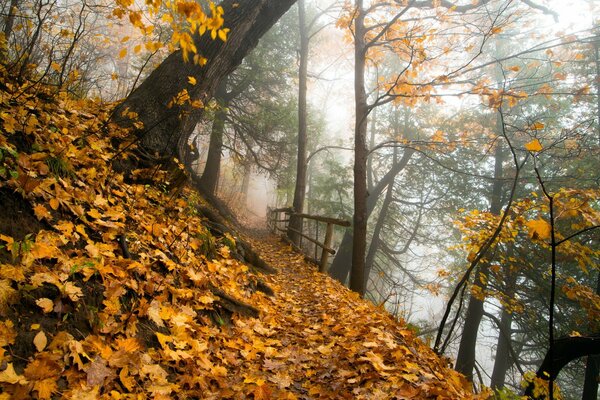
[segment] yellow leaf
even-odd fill
[[[50,206],[53,210],[57,210],[59,206],[59,200],[55,198],[53,198],[49,200],[49,204]]]
[[[119,52],[119,58],[122,59],[126,56],[128,51],[126,50],[128,49],[124,48]]]
[[[3,279],[5,280],[0,280],[0,315],[3,315],[6,311],[8,306],[16,302],[17,300],[17,291],[11,287],[11,282],[7,279]]]
[[[529,151],[536,152],[538,152],[542,150],[543,148],[539,140],[537,139],[535,139],[525,144],[525,149]]]
[[[227,34],[229,31],[229,29],[227,28],[225,29],[220,29],[218,32],[218,37],[224,42],[228,41],[227,40]]]
[[[0,373],[0,382],[4,383],[15,384],[19,383],[20,384],[24,384],[28,382],[22,375],[17,375],[15,371],[12,363],[8,363],[6,369]]]
[[[48,341],[44,331],[40,331],[36,335],[33,340],[33,342],[38,352],[40,352],[44,350],[46,346]]]
[[[540,122],[536,122],[530,126],[530,129],[535,130],[540,130],[544,128],[546,126],[542,123]]]
[[[44,219],[51,219],[52,217],[51,215],[46,208],[42,205],[36,205],[34,208],[34,213],[39,220]]]
[[[44,313],[48,313],[52,311],[54,307],[54,304],[52,300],[48,298],[41,298],[36,300],[36,304],[42,309]]]
[[[51,63],[51,67],[55,72],[59,72],[61,71],[61,67],[58,63],[54,62]]]
[[[49,400],[52,398],[52,394],[58,392],[58,386],[56,378],[47,378],[45,379],[34,382],[34,386],[33,389],[38,392],[38,398],[41,400]]]
[[[532,220],[525,222],[528,229],[530,238],[543,240],[549,238],[551,233],[551,227],[549,223],[542,219],[538,219],[536,220]]]
[[[197,83],[197,82],[196,78],[192,77],[193,76],[188,76],[188,83],[192,85],[196,85]]]
[[[91,217],[95,219],[100,219],[102,216],[97,209],[92,209],[86,213]]]

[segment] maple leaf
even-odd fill
[[[549,239],[551,235],[551,227],[549,223],[542,219],[535,220],[531,220],[526,222],[526,226],[527,226],[530,238],[534,239],[538,239],[542,240]]]
[[[25,384],[29,381],[22,375],[17,375],[15,371],[12,363],[8,363],[6,369],[0,372],[0,382],[12,384]]]
[[[0,347],[4,347],[8,345],[14,344],[15,339],[18,333],[15,331],[13,322],[8,319],[5,321],[0,321]]]
[[[542,150],[543,148],[539,140],[537,139],[535,139],[525,144],[525,149],[532,152],[538,152]]]
[[[53,394],[58,392],[58,387],[57,380],[53,378],[48,378],[34,382],[33,386],[33,390],[38,392],[38,398],[43,400],[47,400],[51,399]]]
[[[92,363],[88,365],[86,369],[87,375],[87,384],[92,387],[96,385],[103,385],[106,378],[110,377],[114,375],[113,371],[106,366],[106,361],[99,356],[97,356]]]
[[[385,365],[383,359],[380,355],[373,352],[374,351],[368,351],[365,356],[357,358],[362,361],[369,361],[377,371],[384,376],[390,375],[386,371],[394,370],[396,368],[389,366]]]
[[[4,280],[0,280],[0,315],[4,315],[7,310],[9,305],[14,303],[17,299],[17,291],[13,289],[10,280],[6,279],[2,279]]]

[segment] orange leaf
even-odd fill
[[[528,229],[530,238],[543,240],[549,238],[551,233],[551,227],[549,223],[542,219],[527,221],[526,225]]]
[[[538,152],[542,150],[543,148],[539,140],[537,139],[535,139],[525,144],[525,149],[532,152]]]

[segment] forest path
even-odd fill
[[[262,310],[260,322],[269,338],[280,342],[286,354],[285,360],[277,361],[264,360],[263,367],[275,374],[268,380],[280,386],[287,385],[302,398],[369,399],[425,399],[429,398],[450,399],[471,398],[469,386],[462,377],[449,368],[401,322],[396,321],[390,314],[364,300],[318,270],[314,264],[305,262],[304,257],[273,235],[259,239],[248,239],[254,248],[266,262],[277,269],[278,273],[260,277],[276,292],[272,298],[256,294],[253,299]]]

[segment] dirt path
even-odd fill
[[[266,283],[274,289],[275,297],[254,296],[254,300],[263,311],[260,320],[254,323],[261,325],[265,336],[277,347],[271,358],[267,350],[262,361],[262,368],[272,373],[265,375],[267,380],[286,392],[291,392],[299,398],[363,399],[451,399],[470,398],[468,384],[437,357],[408,329],[385,312],[360,298],[335,281],[318,272],[315,265],[304,262],[303,256],[298,254],[276,237],[270,236],[261,240],[249,240],[266,262],[278,269],[279,273],[263,277]]]

